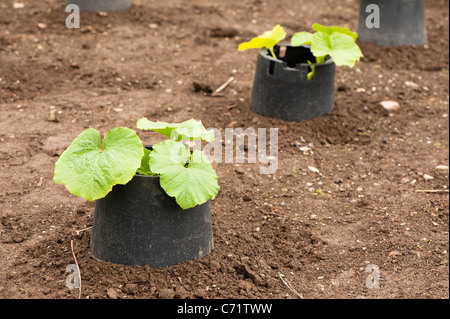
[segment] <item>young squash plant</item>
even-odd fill
[[[334,26],[330,27],[320,25],[316,23],[311,27],[315,32],[314,34],[307,32],[299,32],[293,35],[291,42],[292,46],[310,45],[312,54],[316,57],[315,63],[318,64],[324,63],[329,55],[337,66],[345,66],[353,67],[360,59],[363,55],[356,41],[358,34],[346,28]],[[315,65],[310,61],[308,61],[311,67],[311,71],[308,76],[310,80],[314,77],[315,71]]]
[[[207,131],[200,122],[193,120],[178,124],[173,124],[162,122],[153,122],[143,118],[138,121],[137,127],[142,130],[150,130],[162,134],[170,139],[153,146],[153,150],[148,155],[148,159],[149,169],[152,174],[160,176],[160,182],[161,186],[169,196],[174,197],[179,205],[184,209],[191,208],[204,203],[210,199],[214,199],[219,192],[218,178],[208,158],[199,150],[190,151],[189,147],[181,142],[199,140],[209,142],[214,141],[214,130]],[[144,164],[148,160],[144,155]]]
[[[188,209],[204,203],[215,198],[219,190],[217,175],[209,160],[201,151],[195,150],[191,152],[187,145],[181,142],[186,141],[200,140],[212,142],[214,138],[214,131],[207,131],[200,121],[191,120],[181,123],[152,122],[144,118],[138,121],[138,128],[144,130],[152,130],[169,138],[168,140],[154,145],[150,151],[145,147],[135,131],[122,127],[116,128],[107,133],[102,142],[98,131],[90,128],[81,133],[64,152],[55,164],[54,181],[59,184],[64,184],[71,193],[87,200],[92,201],[103,198],[110,192],[115,185],[128,183],[136,174],[159,176],[161,186],[169,196],[174,197],[179,206],[183,209]]]
[[[331,57],[337,66],[341,66],[345,65],[352,67],[358,62],[363,55],[356,41],[358,34],[346,28],[335,26],[327,27],[316,23],[311,27],[316,33],[304,32],[299,32],[294,34],[291,40],[291,46],[295,47],[297,46],[306,45],[310,46],[311,53],[315,56],[316,62],[308,61],[312,70],[308,75],[309,80],[313,79],[315,72],[315,65],[324,63],[328,57]],[[273,58],[278,59],[274,52],[274,47],[286,37],[286,32],[279,24],[271,31],[269,31],[260,36],[240,45],[239,50],[241,51],[252,48],[265,48],[269,50]]]

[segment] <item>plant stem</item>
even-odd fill
[[[326,56],[321,56],[323,57],[317,57],[316,60],[316,64],[321,64],[325,62]]]
[[[308,80],[310,80],[310,81],[314,78],[315,74],[315,65],[324,63],[326,58],[326,56],[322,56],[320,57],[316,57],[316,63],[314,64],[309,61],[308,62],[311,68],[311,72],[308,75]]]
[[[273,48],[269,48],[269,50],[273,58],[277,60],[278,59],[274,52]]]

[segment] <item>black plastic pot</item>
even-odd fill
[[[121,10],[126,9],[131,6],[132,0],[66,0],[67,5],[71,4],[75,4],[79,6],[81,11],[101,12],[115,10]]]
[[[373,43],[379,46],[384,47],[410,45],[423,45],[427,43],[427,39],[425,15],[425,9],[424,0],[361,0],[358,30],[359,38],[361,40]],[[371,21],[371,16],[374,11],[365,12],[369,5],[376,5],[379,9],[379,28],[373,27],[372,23],[366,24],[367,20]]]
[[[187,210],[182,210],[173,198],[169,197],[161,187],[159,177],[151,176],[136,175],[127,185],[118,185],[104,198],[96,201],[91,241],[90,245],[93,256],[103,261],[126,265],[137,265],[157,268],[174,265],[181,262],[204,257],[213,250],[213,241],[210,208],[209,202]]]
[[[292,47],[288,45],[280,45],[286,47],[285,55],[280,58],[280,46],[276,46],[274,50],[278,59],[274,59],[267,50],[260,50],[257,63],[250,103],[250,108],[259,115],[290,121],[297,121],[308,120],[325,114],[334,110],[335,65],[330,57],[324,63],[315,65],[315,77],[309,81],[307,77],[311,69],[308,61],[314,63],[315,59],[310,50],[309,46]]]

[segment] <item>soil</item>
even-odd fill
[[[425,46],[381,48],[369,43],[358,42],[365,56],[354,68],[337,67],[335,110],[327,115],[307,122],[295,123],[261,117],[248,109],[257,53],[253,50],[238,52],[237,45],[281,23],[288,32],[288,38],[298,31],[309,30],[314,22],[357,29],[359,5],[357,0],[339,1],[324,0],[304,1],[216,0],[168,1],[134,0],[130,9],[105,14],[81,13],[81,29],[66,29],[64,1],[1,0],[0,8],[0,299],[76,299],[80,290],[66,287],[67,266],[75,263],[71,243],[81,271],[83,298],[171,299],[204,298],[334,299],[449,298],[449,220],[448,169],[438,169],[449,164],[449,2],[444,0],[425,0],[428,42]],[[71,195],[64,187],[53,182],[54,163],[74,138],[86,128],[93,127],[104,134],[119,125],[135,129],[140,117],[169,122],[179,122],[193,118],[200,119],[208,128],[279,128],[279,166],[276,175],[261,175],[256,164],[215,164],[221,189],[211,208],[215,246],[213,252],[203,259],[189,261],[161,269],[138,266],[124,266],[98,261],[89,255],[89,241],[95,204]],[[377,265],[380,271],[381,288],[370,288],[366,284],[368,265]],[[384,100],[398,101],[400,110],[389,113],[379,105]],[[137,132],[147,144],[158,142],[159,136],[145,132]],[[235,80],[218,95],[210,94],[232,76]],[[23,8],[13,8],[15,2],[24,4]]]

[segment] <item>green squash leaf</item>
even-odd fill
[[[341,33],[334,33],[331,35],[322,32],[318,32],[314,34],[311,47],[311,51],[316,57],[320,57],[330,55],[337,66],[348,65],[346,66],[353,67],[357,61],[358,62],[363,55],[359,47],[351,36]]]
[[[79,135],[71,144],[61,156],[55,164],[54,181],[59,184],[64,184],[71,193],[91,201],[105,197],[112,189],[114,185],[128,183],[134,176],[141,164],[141,160],[144,154],[142,142],[133,130],[119,127],[108,132],[104,138],[103,143],[103,150],[101,143],[100,134],[97,130],[90,128]]]
[[[358,36],[357,32],[353,32],[349,29],[336,26],[330,26],[332,27],[325,26],[315,23],[311,28],[317,32],[322,32],[327,34],[330,36],[335,33],[339,33],[347,35],[352,37],[355,42]]]
[[[276,59],[276,57],[273,50],[274,46],[285,38],[287,34],[284,30],[280,25],[276,25],[271,31],[268,31],[257,37],[252,39],[248,42],[243,43],[239,45],[239,51],[243,51],[249,49],[257,48],[260,49],[265,48],[269,49],[273,57]]]
[[[160,175],[160,182],[161,186],[169,196],[174,197],[179,206],[184,209],[188,209],[204,203],[211,199],[215,198],[219,191],[218,178],[208,158],[201,152],[196,150],[191,153],[183,144],[172,140],[168,140],[158,144],[154,145],[153,150],[150,155],[150,159],[149,164],[152,171]]]
[[[206,130],[203,125],[201,121],[197,121],[193,119],[187,121],[182,123],[169,123],[157,121],[158,122],[152,122],[145,118],[141,118],[137,123],[137,127],[142,130],[151,130],[177,141],[184,140],[202,140],[208,142],[212,142],[214,139],[214,130]]]
[[[310,45],[312,44],[313,34],[308,32],[299,32],[294,34],[291,40],[291,45],[293,46]]]

